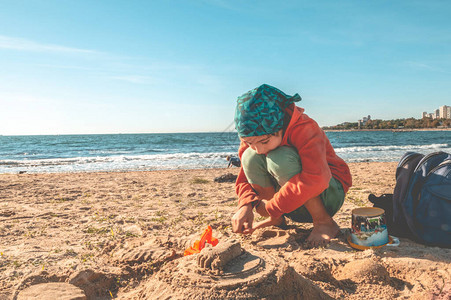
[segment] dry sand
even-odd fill
[[[371,206],[367,199],[370,192],[377,195],[393,192],[396,163],[350,163],[354,184],[347,196],[344,206],[335,217],[343,232],[326,248],[304,249],[303,242],[312,228],[311,224],[296,224],[291,222],[286,230],[273,227],[260,230],[248,237],[231,233],[230,219],[236,209],[236,197],[233,183],[216,183],[213,178],[228,173],[237,174],[238,169],[187,170],[146,172],[47,174],[0,174],[0,299],[30,299],[34,295],[39,299],[51,299],[58,295],[67,299],[138,299],[164,298],[185,299],[225,298],[344,299],[449,299],[451,292],[451,250],[424,246],[402,238],[399,247],[385,247],[375,250],[358,251],[348,246],[346,239],[351,223],[351,210],[357,207]],[[224,243],[233,239],[239,242],[250,258],[242,269],[249,268],[252,272],[233,277],[227,275],[226,266],[222,272],[202,269],[197,266],[196,255],[183,257],[183,250],[198,238],[207,225],[211,225],[214,236]]]

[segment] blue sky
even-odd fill
[[[183,1],[81,0],[0,0],[0,135],[31,134],[128,133],[217,131],[231,130],[237,96],[263,83],[272,84],[288,94],[299,93],[303,99],[299,104],[322,126],[357,120],[367,115],[380,119],[419,117],[423,111],[431,112],[443,105],[451,104],[451,1],[285,1],[187,0]]]

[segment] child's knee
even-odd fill
[[[302,171],[302,165],[301,160],[298,153],[295,148],[287,146],[282,146],[268,153],[267,158],[268,170],[271,174],[278,182],[281,186],[287,182],[291,178]]]
[[[249,183],[258,185],[262,187],[268,187],[272,186],[271,177],[267,170],[267,166],[266,159],[265,155],[258,154],[250,148],[249,148],[244,151],[241,158],[242,162],[242,167],[246,177]]]
[[[245,171],[260,171],[265,170],[266,172],[266,160],[265,156],[261,154],[257,154],[255,151],[250,148],[247,148],[242,155],[241,160],[242,166]]]

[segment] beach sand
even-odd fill
[[[378,195],[393,192],[396,163],[374,163],[350,163],[354,184],[346,197],[345,204],[334,218],[342,229],[340,235],[325,248],[305,249],[302,244],[312,228],[312,224],[297,224],[290,221],[286,230],[273,227],[261,229],[249,237],[231,233],[230,219],[236,209],[237,198],[234,191],[234,183],[228,182],[222,183],[214,182],[214,178],[228,173],[237,174],[239,169],[178,170],[172,171],[51,174],[0,174],[0,299],[26,299],[36,294],[38,300],[50,293],[72,293],[72,299],[83,299],[83,293],[90,299],[150,299],[171,297],[175,299],[236,298],[277,298],[294,299],[302,294],[305,299],[449,299],[451,292],[451,250],[421,245],[402,238],[399,246],[361,251],[351,248],[345,240],[350,229],[352,209],[370,205],[367,199],[370,193]],[[213,228],[213,236],[219,239],[218,247],[232,240],[240,242],[242,248],[260,259],[253,270],[256,274],[244,273],[232,280],[218,271],[200,269],[195,262],[199,254],[183,258],[183,251],[201,236],[208,224]]]

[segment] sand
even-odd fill
[[[373,299],[449,299],[451,292],[451,250],[426,246],[401,238],[399,246],[362,251],[351,248],[346,241],[350,226],[352,209],[371,205],[367,199],[370,192],[377,195],[393,192],[396,163],[350,163],[354,183],[343,207],[334,218],[341,227],[341,234],[325,248],[307,249],[302,245],[313,225],[288,222],[288,229],[272,227],[259,230],[249,237],[232,233],[229,220],[237,208],[233,182],[214,182],[216,177],[230,173],[236,175],[239,169],[180,170],[174,171],[81,173],[63,174],[0,174],[0,299],[34,299],[31,295],[44,294],[52,289],[65,295],[65,299],[148,299],[152,298],[195,299],[251,298],[284,299]],[[208,224],[213,228],[213,236],[219,239],[219,246],[231,241],[239,241],[242,253],[234,248],[234,254],[223,260],[208,247],[199,254],[183,257],[183,251],[201,236]]]

